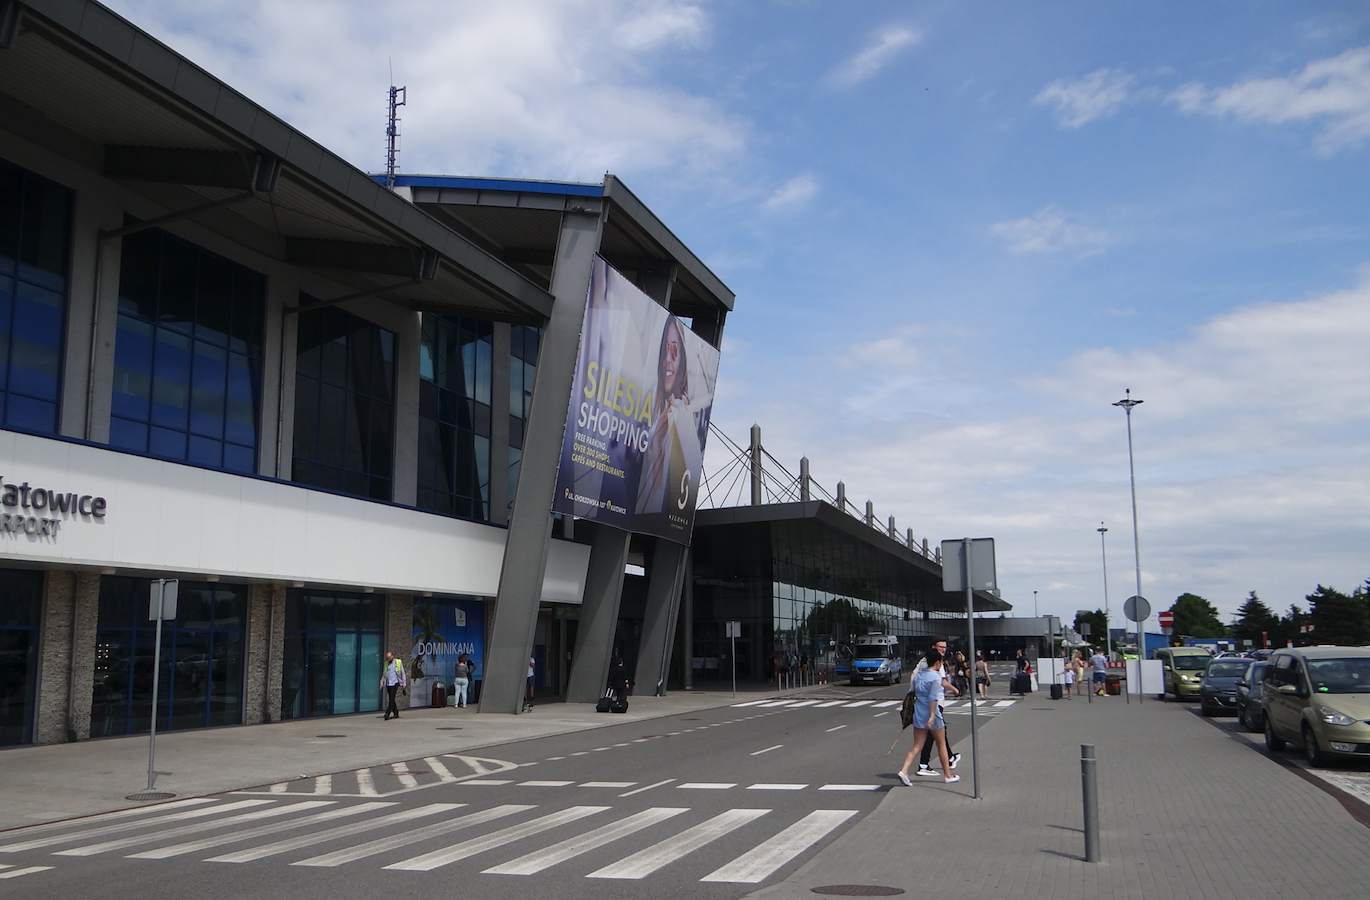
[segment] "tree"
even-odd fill
[[[1108,628],[1107,617],[1103,610],[1096,609],[1094,612],[1078,611],[1075,619],[1074,626],[1075,631],[1083,634],[1082,624],[1089,624],[1091,633],[1086,639],[1095,646],[1103,648],[1105,652],[1109,652],[1108,639]]]
[[[1217,609],[1205,598],[1191,593],[1185,593],[1179,596],[1170,610],[1174,616],[1173,631],[1176,635],[1181,635],[1193,638],[1223,638],[1228,633],[1219,618]]]
[[[1251,591],[1243,604],[1238,611],[1238,620],[1233,629],[1233,636],[1239,640],[1251,640],[1254,647],[1263,647],[1263,635],[1273,641],[1279,621],[1279,617],[1261,601],[1255,591]]]
[[[1297,645],[1308,644],[1308,636],[1304,631],[1310,619],[1309,615],[1295,604],[1291,604],[1287,613],[1281,617],[1272,636],[1272,645],[1278,647],[1286,646],[1291,642]]]
[[[1311,605],[1310,619],[1314,630],[1309,640],[1316,643],[1348,645],[1359,645],[1370,642],[1370,620],[1363,600],[1319,584],[1316,590],[1305,598]]]

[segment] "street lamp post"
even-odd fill
[[[1134,554],[1136,597],[1141,597],[1140,567],[1134,458],[1130,415],[1132,409],[1145,401],[1130,399],[1130,388],[1125,390],[1125,398],[1112,404],[1125,410],[1127,421],[1128,447],[1134,541]],[[1138,648],[1139,670],[1140,676],[1140,663],[1144,653],[1144,642],[1141,622],[1136,622],[1136,635]],[[1139,685],[1139,703],[1142,696]]]
[[[1033,593],[1034,605],[1034,619],[1039,617],[1038,611],[1037,600],[1038,591],[1034,589]]]
[[[1103,581],[1105,605],[1105,635],[1106,647],[1109,651],[1108,657],[1112,658],[1111,639],[1111,614],[1108,595],[1106,554],[1105,535],[1108,530],[1101,521],[1101,525],[1097,530],[1101,536],[1101,553],[1103,568]]]

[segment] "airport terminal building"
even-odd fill
[[[592,273],[611,270],[716,352],[735,296],[618,178],[586,184],[404,175],[392,186],[356,168],[93,0],[0,0],[0,665],[0,746],[80,740],[159,729],[199,728],[377,711],[381,657],[389,650],[410,664],[415,704],[464,652],[476,662],[482,712],[518,712],[531,655],[540,695],[592,700],[601,691],[612,651],[629,655],[640,693],[681,685],[717,666],[719,622],[746,618],[749,662],[788,640],[777,586],[862,601],[872,589],[857,560],[879,557],[881,614],[897,625],[949,607],[935,588],[937,564],[877,533],[860,535],[817,505],[741,516],[701,509],[693,542],[647,537],[552,510]],[[165,623],[156,674],[148,587],[154,578],[179,580],[178,615]],[[780,545],[818,537],[847,562],[839,578],[828,561],[796,568]],[[160,677],[159,708],[151,709],[153,675]]]

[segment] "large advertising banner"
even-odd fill
[[[651,534],[685,544],[690,541],[720,353],[597,256],[594,263],[561,457],[553,510],[627,530]]]
[[[473,665],[475,678],[483,678],[484,605],[481,601],[422,598],[414,600],[412,648],[407,664],[411,679],[439,678],[445,683],[451,683],[459,656],[466,655]],[[426,695],[415,694],[412,705],[422,705],[420,699],[426,700]]]

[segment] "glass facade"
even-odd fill
[[[29,743],[32,738],[42,596],[44,579],[41,571],[0,569],[0,746]]]
[[[384,595],[300,589],[287,592],[282,701],[282,717],[287,719],[375,711],[380,709],[379,681],[382,669],[384,616]]]
[[[58,426],[58,402],[68,288],[68,265],[73,191],[0,160],[0,407],[0,419],[5,425],[43,433],[56,433]]]
[[[530,412],[541,333],[541,329],[529,326],[512,326],[511,331],[510,372],[509,394],[510,402],[508,462],[508,495],[511,506],[515,498],[520,468],[525,428]]]
[[[379,500],[391,500],[394,405],[394,334],[347,312],[330,307],[300,314],[298,323],[292,481]],[[301,303],[312,299],[302,295]]]
[[[256,471],[260,403],[265,294],[264,276],[161,231],[153,229],[125,236],[122,246],[114,377],[111,393],[110,445],[120,449],[247,474]]]
[[[178,730],[242,723],[247,596],[248,586],[182,580],[179,586],[176,620],[163,622],[157,716],[159,730]],[[95,737],[148,732],[151,723],[156,623],[148,619],[149,579],[104,575],[100,585],[90,734]]]
[[[491,396],[493,323],[424,313],[423,317],[420,368],[417,507],[479,521],[489,521]]]

